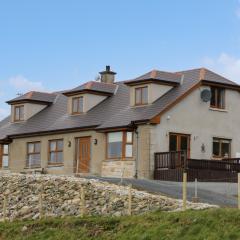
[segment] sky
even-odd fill
[[[201,67],[206,67],[240,84],[240,0],[127,0],[43,0],[39,1],[25,0],[0,0],[0,120],[9,114],[11,108],[4,102],[31,90],[49,92],[73,88],[87,81],[94,80],[100,71],[104,69],[106,65],[110,65],[113,70],[117,72],[117,81],[135,78],[153,69],[168,71],[177,71]]]

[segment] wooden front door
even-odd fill
[[[91,145],[90,137],[80,137],[82,138],[78,138],[76,142],[77,148],[77,161],[76,172],[79,173],[88,173],[89,171],[89,167],[91,156],[90,144]]]
[[[175,157],[176,159],[176,165],[179,166],[184,162],[185,158],[190,158],[190,135],[185,134],[171,133],[170,132],[169,139],[169,151],[172,152],[179,152]]]

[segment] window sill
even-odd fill
[[[133,157],[129,157],[127,158],[108,158],[103,161],[109,162],[112,161],[135,161],[135,158]]]
[[[80,113],[70,113],[71,116],[76,116],[85,115],[86,113],[87,112],[82,112]]]
[[[228,110],[224,109],[216,108],[210,107],[209,110],[213,111],[224,112],[228,112]]]
[[[13,121],[10,123],[17,124],[18,124],[26,122],[25,120],[20,120],[22,121]]]
[[[30,170],[37,169],[41,169],[43,167],[39,166],[32,166],[30,167],[26,167],[23,169],[29,169]]]
[[[131,107],[136,108],[145,107],[150,105],[150,103],[147,104],[135,105],[134,105]]]
[[[50,164],[46,167],[49,168],[62,167],[64,167],[64,164]]]

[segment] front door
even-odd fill
[[[82,138],[78,138],[76,142],[77,148],[77,161],[76,172],[79,173],[88,173],[89,171],[89,167],[91,156],[90,143],[90,137],[80,137]]]
[[[175,164],[177,165],[181,165],[181,163],[183,163],[185,157],[190,158],[190,135],[184,134],[170,133],[169,138],[169,151],[172,152],[177,152],[175,158],[177,163]],[[186,153],[186,157],[185,155]]]

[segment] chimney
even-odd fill
[[[101,72],[99,72],[101,76],[101,82],[106,83],[111,83],[113,84],[115,80],[115,77],[116,73],[112,71],[111,72],[110,66],[106,66],[106,70]]]

